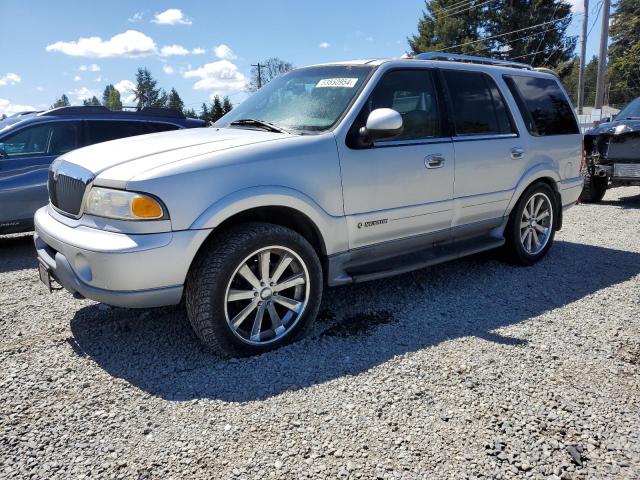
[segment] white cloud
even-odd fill
[[[73,80],[75,81],[79,81],[83,79],[79,76],[77,75],[75,76],[74,76]]]
[[[164,73],[168,75],[170,75],[174,73],[175,72],[174,68],[169,65],[164,65],[163,68]]]
[[[175,24],[191,25],[192,21],[184,16],[183,12],[179,9],[168,9],[163,12],[159,13],[155,15],[152,21],[154,23],[166,25],[177,25]]]
[[[19,75],[10,72],[2,76],[0,76],[0,86],[14,85],[17,83],[21,82],[21,78]]]
[[[197,55],[203,54],[206,53],[206,50],[202,48],[198,47],[195,47],[191,52],[192,54]]]
[[[571,9],[573,13],[582,13],[584,10],[584,1],[582,0],[568,0],[571,5]]]
[[[40,92],[44,91],[44,87],[40,86],[38,86],[37,85],[36,90]]]
[[[46,46],[46,52],[57,51],[72,56],[86,57],[107,58],[111,57],[132,58],[146,56],[156,53],[157,49],[155,42],[150,37],[136,30],[128,30],[125,32],[114,36],[110,39],[104,41],[99,37],[82,37],[76,41],[65,42],[61,41]]]
[[[136,86],[132,81],[124,79],[114,84],[114,86],[119,92],[121,96],[121,100],[123,104],[132,104],[135,100],[135,95],[133,92]]]
[[[160,51],[160,56],[167,56],[178,55],[180,56],[189,54],[189,50],[180,45],[175,44],[173,45],[163,46]]]
[[[143,17],[145,13],[144,11],[139,11],[141,12],[135,12],[132,16],[128,18],[128,21],[132,23],[137,23],[143,20]]]
[[[330,46],[331,45],[327,42],[322,42],[318,45],[320,49],[321,48],[329,48]]]
[[[224,44],[220,44],[220,45],[213,47],[213,51],[218,58],[225,60],[230,60],[238,58],[233,52],[230,47]]]
[[[96,90],[92,90],[85,87],[80,87],[68,92],[71,97],[76,99],[78,103],[85,99],[90,98],[94,96],[98,97],[100,93]]]
[[[80,71],[84,71],[97,72],[101,70],[100,66],[96,64],[91,64],[89,65],[81,65],[79,68]]]
[[[98,76],[95,80],[95,82],[100,82],[102,81],[102,77],[100,76]]]
[[[4,114],[5,115],[9,116],[15,113],[24,111],[35,110],[33,106],[29,105],[13,104],[7,99],[0,98],[0,116]]]
[[[227,93],[237,91],[243,91],[247,84],[247,78],[239,71],[237,66],[228,60],[223,59],[212,63],[208,63],[197,69],[190,69],[183,73],[184,78],[200,78],[192,87],[197,90],[213,90],[219,93]]]

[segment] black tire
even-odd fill
[[[607,189],[607,181],[606,177],[596,177],[588,174],[585,178],[583,189],[580,196],[580,201],[584,203],[596,203],[602,201]]]
[[[554,239],[559,217],[557,196],[551,187],[545,183],[539,182],[532,185],[523,193],[510,215],[509,220],[505,229],[505,235],[506,243],[504,249],[508,262],[519,265],[529,266],[534,264],[543,258],[551,247]],[[540,192],[548,197],[552,210],[551,214],[552,222],[548,239],[544,248],[540,251],[534,254],[527,252],[521,240],[521,221],[525,207],[531,198]]]
[[[243,224],[233,227],[212,239],[203,249],[194,262],[187,277],[185,295],[187,314],[193,329],[198,337],[207,348],[216,354],[224,357],[256,355],[292,342],[304,337],[312,326],[320,306],[323,290],[323,279],[321,265],[316,252],[306,239],[296,232],[284,227],[273,224],[256,222]],[[309,291],[306,306],[295,322],[283,336],[264,345],[247,343],[236,335],[227,321],[225,311],[227,287],[237,269],[250,254],[264,248],[275,245],[288,248],[300,257],[306,266],[309,280]]]

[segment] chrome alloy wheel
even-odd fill
[[[547,244],[551,236],[553,227],[553,209],[552,204],[548,196],[543,193],[536,193],[527,201],[522,214],[520,229],[520,239],[525,252],[531,255],[535,255],[541,252]]]
[[[309,275],[306,265],[300,256],[289,248],[278,246],[269,246],[256,251],[245,258],[235,270],[226,288],[224,309],[226,320],[232,332],[243,342],[254,345],[264,345],[278,340],[290,332],[300,319],[308,303],[310,290]]]

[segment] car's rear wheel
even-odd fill
[[[211,350],[224,356],[242,356],[262,353],[300,338],[309,330],[317,314],[322,295],[322,274],[319,259],[313,248],[306,239],[294,231],[277,225],[262,223],[248,223],[233,228],[213,240],[206,250],[199,256],[191,270],[186,285],[186,302],[188,317],[198,337]]]
[[[607,177],[599,177],[586,174],[583,189],[580,196],[580,200],[585,203],[593,203],[600,202],[603,198],[607,189]]]
[[[506,243],[505,247],[509,258],[513,263],[524,265],[532,265],[544,257],[551,246],[555,235],[557,214],[556,213],[557,203],[555,193],[546,183],[536,183],[527,189],[511,213],[505,232]]]

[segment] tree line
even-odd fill
[[[193,109],[186,108],[183,100],[174,87],[168,92],[158,86],[158,82],[147,68],[138,68],[136,75],[136,85],[132,92],[135,97],[136,108],[154,107],[174,109],[183,113],[186,117],[197,118],[213,123],[227,113],[232,110],[233,106],[228,96],[221,97],[215,94],[210,104],[203,102],[199,114]],[[125,108],[122,103],[121,95],[114,85],[110,84],[105,87],[101,100],[95,96],[83,100],[83,106],[103,106],[115,111],[119,111]],[[51,108],[57,108],[71,105],[67,95],[63,94],[52,104]]]
[[[553,69],[562,80],[575,103],[577,94],[579,60],[576,56],[575,49],[578,38],[567,33],[573,19],[579,16],[571,12],[571,3],[563,0],[425,0],[425,8],[417,26],[417,33],[407,38],[411,54],[438,51],[507,59]],[[611,16],[610,43],[608,51],[607,85],[607,97],[610,104],[623,105],[640,95],[640,13],[638,9],[638,0],[614,0],[614,9]],[[585,79],[585,105],[594,104],[598,57],[593,57],[586,66]],[[591,15],[592,26],[598,20],[598,16]]]

